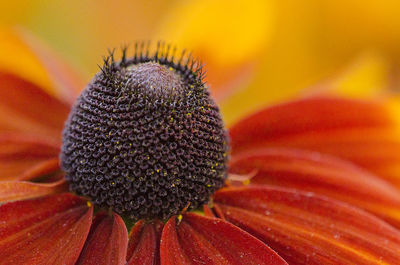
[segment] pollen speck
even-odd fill
[[[177,216],[178,223],[180,223],[182,221],[183,217],[181,214]]]
[[[249,185],[250,183],[250,179],[247,179],[241,182],[243,183],[241,184],[245,185]]]

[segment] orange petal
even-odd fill
[[[207,75],[206,79],[205,79],[210,86],[210,90],[217,103],[222,103],[228,100],[234,95],[239,92],[247,88],[256,74],[259,70],[259,66],[260,62],[254,58],[233,67],[227,67],[223,69],[219,69],[217,65],[214,65],[211,59],[206,61],[207,73],[214,73],[211,75]]]
[[[166,224],[162,233],[161,250],[161,262],[163,265],[204,264],[216,264],[220,265],[229,264],[235,265],[268,264],[288,264],[272,250],[261,242],[238,228],[220,219],[204,217],[196,214],[189,213],[183,215],[181,222],[177,224],[176,217],[172,217]]]
[[[63,126],[69,112],[70,106],[51,96],[32,83],[23,80],[13,75],[0,73],[0,80],[2,88],[0,91],[0,130],[3,132],[25,132],[44,136],[53,139],[60,140]]]
[[[308,193],[266,186],[253,187],[229,188],[217,192],[214,198],[215,204],[220,206],[226,220],[255,236],[267,244],[286,260],[289,264],[359,264],[397,264],[400,259],[400,231],[389,225],[380,219],[357,208],[325,197],[321,197]]]
[[[84,87],[86,83],[81,75],[54,52],[42,42],[29,32],[25,30],[18,32],[21,38],[29,47],[36,56],[47,72],[53,88],[56,88],[56,96],[69,104],[73,104],[76,98]]]
[[[134,226],[131,231],[129,235],[129,242],[128,246],[127,255],[128,265],[143,264],[160,265],[160,258],[159,247],[163,225],[161,221],[157,220],[151,223],[147,223],[143,220],[139,220]]]
[[[68,191],[68,185],[64,178],[54,183],[35,183],[23,181],[8,181],[0,182],[0,202],[20,200],[27,199],[44,196],[57,193]]]
[[[40,162],[24,171],[18,178],[20,180],[33,180],[44,176],[48,176],[60,170],[60,163],[58,158],[51,158],[53,159],[49,159],[42,162]]]
[[[58,158],[59,149],[58,145],[50,142],[43,138],[31,135],[15,134],[11,135],[5,134],[0,134],[0,181],[13,180],[25,180],[32,179],[42,174],[46,174],[57,171],[59,169],[57,156]]]
[[[398,114],[400,104],[396,102],[384,101],[363,101],[335,98],[311,98],[275,106],[265,109],[239,122],[231,128],[230,132],[233,155],[254,148],[277,146],[286,147],[293,147],[317,151],[334,155],[351,161],[394,183],[400,187],[400,166],[400,136]]]
[[[7,203],[0,206],[0,264],[53,264],[57,265],[66,264],[74,264],[78,258],[89,231],[92,218],[92,208],[88,208],[85,201],[71,194],[61,194],[30,200]]]
[[[117,214],[107,215],[103,213],[99,213],[95,218],[87,240],[77,263],[77,264],[116,265],[126,265],[125,257],[126,258],[128,239],[128,233],[125,225],[121,217]]]
[[[18,30],[14,29],[0,28],[0,72],[17,76],[21,79],[25,80],[29,83],[33,83],[51,95],[57,97],[63,101],[71,104],[79,91],[82,89],[84,84],[81,77],[51,51],[42,43],[26,30]]]
[[[296,189],[328,196],[336,199],[341,200],[365,209],[385,219],[400,228],[400,192],[392,185],[376,176],[371,174],[352,164],[332,157],[315,152],[300,150],[281,148],[266,148],[252,151],[237,157],[231,162],[230,168],[231,172],[242,174],[256,171],[255,176],[251,178],[250,184],[269,184]]]

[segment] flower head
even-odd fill
[[[223,186],[227,175],[228,147],[227,135],[218,108],[212,99],[203,81],[201,69],[198,63],[183,55],[174,62],[174,54],[169,55],[170,50],[162,45],[151,56],[147,50],[136,50],[133,58],[127,58],[125,49],[121,62],[114,62],[113,55],[107,58],[101,70],[78,98],[65,125],[61,155],[61,164],[72,191],[80,195],[89,197],[94,204],[103,207],[109,207],[118,213],[129,216],[133,220],[156,217],[164,220],[188,207],[193,210],[206,203],[214,192]]]
[[[397,264],[400,259],[400,194],[396,166],[400,162],[397,112],[400,104],[390,100],[362,101],[331,97],[307,98],[269,107],[245,118],[231,127],[229,133],[232,150],[228,169],[228,138],[216,104],[211,98],[199,69],[160,48],[153,53],[143,50],[116,62],[111,57],[78,98],[74,105],[68,103],[74,91],[63,85],[63,93],[48,94],[40,87],[4,70],[0,70],[0,79],[7,89],[0,89],[0,155],[0,264],[250,264]]]

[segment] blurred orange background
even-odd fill
[[[108,49],[142,40],[163,40],[191,50],[206,63],[209,84],[215,96],[219,99],[224,116],[229,124],[246,114],[262,106],[305,94],[329,91],[350,96],[376,97],[399,90],[400,42],[400,1],[324,0],[285,1],[277,0],[216,1],[208,0],[167,1],[107,0],[71,0],[67,1],[51,0],[31,1],[27,0],[13,1],[0,0],[0,25],[34,36],[64,58],[88,81],[98,70],[97,66]],[[7,34],[0,34],[0,61],[17,60],[18,56],[3,46]]]

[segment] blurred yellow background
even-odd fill
[[[306,0],[302,1],[272,0],[233,0],[227,1],[197,0],[175,1],[167,0],[144,1],[132,0],[72,0],[10,1],[0,0],[0,25],[29,32],[63,57],[77,69],[87,82],[98,70],[97,65],[101,63],[101,57],[106,54],[108,48],[113,48],[139,40],[163,40],[191,50],[206,63],[209,83],[214,95],[219,99],[224,116],[229,123],[266,104],[278,102],[290,97],[322,91],[334,91],[341,94],[374,97],[399,90],[400,42],[400,1],[334,0]]]

